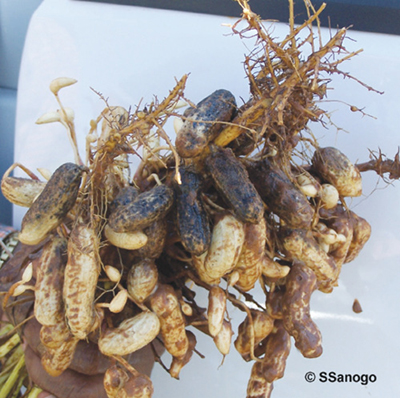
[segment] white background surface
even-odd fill
[[[248,90],[242,63],[247,49],[237,36],[230,36],[230,29],[220,24],[235,22],[227,17],[209,16],[178,12],[60,0],[45,0],[31,21],[22,60],[17,111],[15,159],[33,170],[41,166],[53,170],[66,161],[74,161],[64,129],[56,125],[36,126],[34,121],[45,112],[56,109],[57,105],[48,88],[50,81],[59,76],[75,77],[78,84],[63,90],[61,95],[64,105],[74,108],[82,155],[90,119],[95,119],[105,105],[89,87],[102,92],[111,105],[136,106],[143,97],[143,103],[150,102],[154,94],[161,100],[174,85],[174,79],[190,73],[185,95],[195,103],[220,87],[231,90],[240,104],[240,98],[248,99]],[[400,394],[397,371],[400,357],[399,330],[400,291],[399,286],[400,234],[399,182],[387,187],[382,184],[374,191],[378,178],[371,172],[364,174],[364,196],[350,203],[352,209],[370,222],[374,234],[361,254],[354,262],[344,266],[339,285],[331,295],[315,292],[312,302],[313,315],[323,335],[324,354],[318,359],[305,359],[293,348],[287,364],[285,378],[275,383],[274,398],[394,397]],[[336,89],[328,96],[360,107],[377,118],[363,117],[358,113],[351,113],[345,104],[328,102],[324,107],[332,110],[335,122],[349,133],[324,130],[318,125],[314,131],[324,145],[336,145],[354,162],[368,160],[368,149],[375,150],[379,148],[390,157],[394,157],[400,143],[398,116],[400,101],[400,37],[350,31],[346,46],[351,51],[362,47],[365,51],[341,68],[386,94],[380,95],[370,92],[353,82],[336,77],[332,86]],[[175,397],[244,398],[250,368],[233,349],[220,368],[221,357],[210,340],[199,337],[198,350],[207,356],[205,360],[195,356],[182,372],[180,381],[173,380],[157,365],[153,375],[156,398]],[[308,383],[303,379],[306,371],[360,374],[376,374],[377,382],[365,386],[354,383]],[[357,316],[351,309],[354,298],[359,299],[364,311]],[[276,37],[288,32],[286,24],[275,24]],[[232,310],[231,315],[237,324],[242,321],[244,315]],[[21,210],[15,209],[14,225],[18,226],[22,215]],[[325,37],[329,39],[329,32],[324,30]]]

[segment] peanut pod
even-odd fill
[[[295,345],[305,358],[314,358],[322,355],[322,339],[321,334],[318,328],[311,318],[309,309],[311,296],[317,285],[317,279],[314,272],[308,267],[300,263],[294,263],[286,280],[286,290],[284,295],[282,304],[283,320],[284,326],[287,331],[295,340]]]
[[[150,306],[153,312],[159,317],[161,330],[161,334],[165,348],[173,356],[179,358],[183,358],[189,347],[189,342],[185,328],[185,320],[180,308],[178,297],[172,286],[164,284],[160,284],[155,292],[150,298]]]
[[[42,254],[36,270],[34,313],[36,318],[40,324],[48,326],[55,325],[64,320],[64,306],[62,292],[64,280],[64,272],[67,259],[66,253],[67,247],[67,240],[58,236],[54,236],[51,240],[47,242],[43,248]]]
[[[63,342],[58,346],[53,348],[46,348],[41,358],[41,362],[43,367],[50,376],[56,377],[62,374],[70,365],[73,359],[76,347],[79,341],[79,339],[71,335],[68,339]]]
[[[13,204],[24,207],[31,207],[34,201],[40,194],[43,190],[46,185],[43,181],[25,178],[16,177],[4,176],[1,181],[1,190],[4,196],[7,200]]]
[[[346,256],[345,263],[351,262],[358,256],[364,246],[369,239],[371,235],[371,227],[369,223],[363,218],[354,213],[355,212],[350,211],[350,215],[351,223],[353,231],[353,235],[351,243]]]
[[[260,221],[264,213],[264,208],[260,196],[251,182],[248,174],[245,168],[238,158],[236,158],[230,148],[223,148],[212,146],[210,155],[206,158],[206,166],[216,189],[233,211],[236,217],[241,221],[245,223],[256,223]]]
[[[333,147],[327,147],[323,148],[319,148],[313,153],[312,162],[313,170],[325,181],[335,186],[341,196],[356,197],[362,195],[362,179],[359,171],[341,151]]]
[[[291,349],[291,343],[290,336],[284,327],[282,321],[275,321],[273,330],[266,339],[265,355],[263,361],[263,373],[266,380],[271,383],[283,377],[286,365],[286,361]]]
[[[263,373],[263,364],[260,362],[255,362],[252,367],[251,374],[247,387],[247,393],[246,398],[270,398],[273,388],[273,384],[267,381]]]
[[[225,356],[229,354],[233,334],[232,326],[230,322],[224,319],[223,322],[222,327],[218,334],[213,338],[213,340],[217,348],[220,352],[221,354]]]
[[[186,167],[184,166],[180,168],[181,184],[174,183],[174,187],[176,194],[177,216],[177,227],[182,244],[187,251],[198,256],[205,252],[209,248],[211,237],[210,227],[207,213],[205,212],[200,195],[201,194],[202,182],[199,174],[195,171],[193,167]]]
[[[133,265],[130,270],[127,277],[127,289],[131,297],[135,300],[140,303],[144,302],[153,292],[157,285],[158,279],[158,272],[157,267],[153,259],[145,259]]]
[[[165,243],[167,235],[167,218],[162,218],[155,221],[143,230],[143,232],[147,237],[147,243],[143,246],[137,249],[137,255],[142,258],[147,258],[156,259],[160,257],[164,248]]]
[[[232,118],[236,109],[236,102],[234,96],[227,90],[219,89],[198,103],[195,108],[190,108],[185,114],[186,119],[177,133],[175,144],[178,153],[181,157],[186,158],[194,157],[198,155],[207,147],[208,143],[214,139],[224,127],[224,123],[220,122],[230,121]]]
[[[174,190],[163,184],[162,185],[158,185],[149,190],[138,195],[133,201],[126,204],[118,206],[111,214],[110,212],[108,223],[111,229],[117,232],[130,232],[145,228],[157,220],[163,217],[167,214],[174,202]]]
[[[208,310],[207,308],[208,325],[209,331],[212,337],[214,337],[221,331],[224,319],[226,308],[226,300],[227,302],[226,294],[224,290],[218,286],[214,286],[209,290],[208,301]]]
[[[63,293],[67,321],[72,334],[80,339],[85,339],[92,329],[96,321],[96,312],[94,306],[95,293],[100,269],[98,254],[99,244],[99,240],[94,230],[89,226],[83,223],[77,223],[72,231],[68,243],[68,261],[65,270]]]
[[[247,162],[247,168],[250,179],[256,188],[263,201],[267,204],[269,210],[280,218],[289,226],[293,228],[309,228],[314,216],[314,211],[306,197],[280,168],[266,158],[261,161],[255,162]]]
[[[151,398],[154,391],[152,383],[149,377],[141,373],[137,373],[128,375],[128,373],[116,365],[114,365],[105,371],[103,382],[104,388],[107,394],[108,398]]]
[[[310,232],[300,229],[282,228],[279,235],[283,248],[284,252],[287,256],[289,260],[298,260],[302,262],[315,272],[319,282],[326,284],[334,280],[335,279],[337,267],[333,259],[329,257],[327,253],[320,247],[313,237]]]
[[[238,336],[234,343],[236,350],[246,359],[251,352],[252,348],[252,343],[254,344],[253,348],[263,340],[269,335],[273,328],[274,321],[265,311],[255,310],[251,310],[251,320],[248,315],[243,322],[239,325],[238,332]]]
[[[126,319],[116,328],[107,329],[100,337],[98,343],[99,349],[103,354],[108,356],[115,355],[127,355],[136,351],[145,346],[154,340],[160,331],[160,322],[156,314],[149,311],[145,311],[131,318]]]
[[[169,371],[170,375],[175,379],[179,379],[179,376],[180,372],[185,365],[189,362],[193,354],[197,341],[195,336],[191,331],[187,331],[187,336],[189,341],[189,345],[188,349],[186,353],[183,357],[177,358],[178,357],[173,357]]]
[[[34,245],[39,243],[47,237],[51,231],[60,225],[67,214],[71,210],[75,203],[79,190],[83,168],[72,163],[66,163],[61,166],[55,171],[39,196],[33,203],[25,215],[22,221],[21,232],[18,239],[23,243],[30,245]]]
[[[245,237],[244,228],[244,224],[236,218],[228,213],[225,213],[217,216],[212,233],[212,237],[210,247],[205,257],[204,266],[206,273],[210,278],[218,280],[234,269],[239,258],[241,250],[243,246]]]
[[[244,291],[248,291],[252,289],[262,273],[262,260],[264,255],[266,242],[266,222],[264,218],[262,218],[259,223],[253,224],[245,224],[245,236],[243,246],[237,263],[234,269],[239,273],[239,278],[235,285]]]

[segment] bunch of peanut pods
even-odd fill
[[[242,2],[243,16],[232,28],[237,35],[257,37],[257,48],[244,60],[251,94],[245,105],[238,106],[234,94],[220,88],[196,104],[189,103],[184,113],[178,113],[187,79],[184,75],[165,99],[130,113],[121,107],[108,105],[97,120],[92,120],[86,140],[86,160],[82,161],[77,146],[72,111],[61,104],[58,91],[76,82],[68,78],[56,78],[49,87],[60,104],[60,110],[42,116],[37,123],[61,122],[66,128],[74,148],[75,162],[62,165],[43,182],[27,169],[29,179],[10,176],[14,164],[2,179],[2,192],[11,202],[29,208],[23,220],[19,240],[26,245],[39,245],[42,251],[40,264],[33,274],[28,264],[21,280],[12,287],[8,295],[34,294],[34,315],[41,325],[42,363],[50,375],[57,376],[69,367],[79,340],[89,340],[96,343],[101,353],[113,359],[113,365],[105,372],[104,387],[109,397],[150,397],[154,391],[150,378],[140,373],[125,360],[126,356],[156,341],[160,341],[172,358],[165,368],[176,379],[195,351],[196,335],[187,328],[209,335],[222,355],[227,355],[233,345],[246,361],[254,362],[247,389],[248,398],[269,397],[275,380],[283,377],[291,342],[308,359],[322,354],[321,333],[311,318],[309,304],[312,293],[317,290],[328,294],[337,286],[342,265],[355,259],[370,236],[370,224],[347,207],[345,198],[361,196],[363,186],[360,171],[338,148],[320,146],[308,129],[308,121],[320,121],[326,113],[318,107],[318,100],[324,97],[330,80],[322,75],[346,74],[338,69],[341,60],[353,56],[342,47],[346,29],[341,29],[324,45],[315,40],[312,25],[324,8],[316,10],[306,1],[310,18],[296,29],[291,19],[289,35],[279,42],[273,39],[246,2]],[[235,332],[227,313],[228,302],[243,311],[246,318]],[[265,293],[265,302],[246,305],[256,285]],[[208,306],[203,308],[196,303],[196,289],[208,290]],[[168,118],[174,118],[175,140],[165,130]],[[137,170],[130,170],[129,156],[141,156]],[[307,48],[309,56],[302,56],[303,47]]]

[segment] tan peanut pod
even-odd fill
[[[252,289],[262,273],[262,260],[265,251],[266,237],[266,227],[267,229],[265,218],[262,218],[260,222],[256,224],[245,224],[245,237],[241,252],[237,263],[234,270],[239,272],[239,278],[235,285],[246,292]]]
[[[264,376],[263,371],[263,364],[260,362],[255,362],[252,367],[251,374],[250,378],[248,382],[246,398],[270,398],[273,388],[273,384],[267,381]]]
[[[108,398],[150,398],[153,393],[153,387],[150,379],[146,375],[138,373],[136,374],[129,374],[116,365],[114,365],[108,369],[105,373],[103,381],[104,388],[107,394]]]
[[[108,398],[116,398],[117,394],[126,383],[130,377],[128,375],[123,369],[116,365],[114,365],[109,368],[105,371],[103,382],[104,388],[107,394]]]
[[[60,225],[67,214],[71,210],[75,203],[79,190],[83,168],[72,163],[66,163],[61,166],[55,171],[39,196],[33,203],[25,215],[22,221],[19,239],[23,244],[34,245],[39,243],[47,237],[51,231]]]
[[[154,390],[152,383],[149,377],[143,374],[139,374],[135,375],[132,375],[129,379],[121,389],[116,396],[116,398],[151,398],[153,394]]]
[[[98,254],[99,244],[99,240],[94,230],[89,226],[83,223],[77,223],[72,230],[68,243],[68,261],[65,270],[63,293],[67,322],[72,334],[80,339],[85,339],[90,332],[95,324],[97,316],[94,306],[95,293],[100,269]]]
[[[225,313],[226,309],[226,294],[224,290],[218,286],[214,286],[209,290],[208,301],[208,311],[207,309],[208,325],[209,331],[211,336],[214,337],[219,333],[222,327]]]
[[[283,278],[289,273],[290,269],[290,267],[283,265],[282,265],[275,261],[271,259],[265,254],[262,259],[261,262],[261,271],[264,276],[270,280],[273,281]]]
[[[267,337],[273,328],[274,321],[265,311],[255,310],[251,310],[251,315],[252,323],[248,315],[245,319],[239,326],[238,331],[238,335],[234,343],[236,350],[243,356],[247,356],[251,353],[252,335],[254,333],[254,347]]]
[[[286,365],[286,361],[291,349],[291,343],[290,336],[284,327],[282,321],[275,321],[273,330],[267,338],[266,343],[265,354],[263,362],[263,374],[266,380],[270,383],[283,377]]]
[[[222,327],[218,334],[213,338],[213,340],[217,348],[220,352],[221,354],[225,356],[229,354],[233,333],[232,326],[230,322],[224,319],[223,322]]]
[[[206,252],[200,255],[201,256],[192,255],[192,264],[197,274],[202,281],[210,285],[218,285],[220,282],[220,277],[216,278],[212,278],[208,273],[205,267],[205,263],[208,253],[209,252]]]
[[[336,271],[336,264],[320,246],[313,237],[310,232],[303,230],[286,228],[282,228],[280,232],[280,239],[285,253],[290,260],[298,260],[302,262],[312,269],[320,282],[326,284],[335,279]]]
[[[330,227],[336,232],[338,236],[344,237],[346,239],[338,241],[331,245],[328,253],[329,257],[335,261],[336,266],[336,270],[332,279],[329,283],[322,283],[318,290],[325,292],[331,292],[334,287],[338,285],[338,281],[342,267],[344,263],[352,241],[353,235],[353,229],[349,217],[345,211],[341,216],[335,217],[327,221]]]
[[[234,269],[238,261],[245,237],[244,228],[244,224],[235,217],[229,213],[225,213],[218,216],[212,232],[212,237],[210,246],[204,264],[205,270],[210,278],[215,279],[219,279]]]
[[[314,272],[308,267],[300,263],[294,263],[286,280],[286,290],[283,299],[282,307],[284,327],[287,331],[295,340],[295,345],[305,358],[314,358],[322,355],[322,339],[321,334],[318,328],[311,318],[309,309],[311,296],[317,285],[317,279]]]
[[[180,308],[178,297],[172,286],[164,284],[160,284],[155,292],[150,298],[150,306],[153,312],[159,317],[161,329],[161,334],[165,348],[173,357],[181,358],[185,355],[189,347],[189,343],[185,328],[185,320]]]
[[[350,218],[353,231],[353,235],[351,243],[346,256],[345,263],[353,261],[359,254],[366,243],[369,239],[371,235],[371,227],[369,223],[363,218],[354,213],[355,212],[350,211]]]
[[[1,181],[1,190],[4,196],[7,200],[13,204],[24,207],[30,207],[34,201],[39,195],[43,190],[46,184],[45,182],[38,180],[17,177],[7,176],[5,175]]]
[[[58,236],[54,236],[50,241],[46,243],[43,249],[39,264],[36,269],[35,297],[34,308],[34,313],[37,320],[41,325],[49,326],[58,324],[65,317],[64,310],[64,306],[62,292],[64,280],[64,272],[67,259],[66,253],[67,247],[67,240]]]
[[[119,326],[115,328],[107,329],[100,337],[98,343],[99,349],[103,354],[108,356],[117,355],[126,355],[134,352],[145,346],[155,339],[160,330],[160,321],[155,313],[148,311],[140,313],[132,318],[125,319]]]
[[[333,147],[327,147],[323,148],[318,148],[314,153],[312,160],[312,164],[313,168],[323,180],[335,186],[341,196],[356,197],[361,195],[362,191],[362,181],[360,172],[341,151]]]
[[[79,339],[73,336],[71,337],[55,348],[47,348],[42,356],[41,361],[43,367],[51,376],[56,377],[60,375],[68,368],[72,361]]]
[[[43,345],[44,346],[50,349],[59,347],[66,341],[72,338],[73,336],[69,330],[67,325],[65,319],[61,319],[59,323],[54,325],[48,326],[42,326],[40,330],[40,340]]]
[[[135,250],[140,248],[146,245],[148,238],[143,232],[139,230],[131,232],[117,232],[112,229],[109,225],[105,225],[104,232],[105,236],[110,243],[115,246],[123,249],[130,250]]]
[[[153,259],[144,259],[138,263],[133,265],[130,270],[127,277],[127,289],[131,297],[138,302],[141,303],[145,301],[147,297],[149,297],[156,287],[158,282],[158,272],[157,267]]]
[[[188,363],[192,357],[197,341],[195,336],[191,331],[187,331],[187,335],[189,342],[189,346],[187,351],[185,355],[181,358],[173,357],[169,371],[171,377],[176,378],[174,379],[179,379],[180,372],[184,366]]]

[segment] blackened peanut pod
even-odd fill
[[[77,198],[82,175],[84,168],[72,163],[66,163],[61,166],[55,171],[39,196],[33,203],[25,215],[22,221],[21,233],[19,235],[19,240],[23,243],[30,245],[34,245],[39,243],[47,237],[51,231],[60,225],[67,214],[73,207]]]
[[[143,234],[147,236],[147,243],[136,251],[136,254],[141,258],[148,258],[155,259],[159,258],[164,248],[165,243],[167,235],[167,218],[162,218],[155,221],[143,230]]]
[[[310,313],[310,302],[311,296],[317,286],[317,279],[314,272],[308,267],[300,263],[294,263],[286,280],[286,290],[282,301],[283,323],[286,330],[295,340],[295,345],[305,358],[314,358],[322,355],[322,339],[321,334],[318,328],[311,318]]]
[[[312,162],[313,170],[325,181],[335,186],[341,196],[354,197],[359,197],[362,193],[362,180],[360,172],[344,154],[336,148],[332,147],[327,147],[323,148],[319,148],[313,153]]]
[[[64,320],[64,307],[62,291],[64,280],[64,272],[67,259],[67,243],[66,239],[55,235],[51,240],[46,243],[43,249],[39,264],[36,270],[34,313],[37,320],[40,324],[48,326],[55,325]]]
[[[128,204],[133,202],[137,197],[139,195],[139,191],[136,187],[132,186],[126,186],[120,190],[114,199],[109,205],[109,210],[111,214],[116,208],[120,206],[124,206]]]
[[[263,203],[257,191],[251,182],[248,174],[245,168],[238,158],[235,157],[231,149],[211,146],[211,152],[206,161],[206,166],[216,189],[233,211],[236,217],[241,221],[245,223],[256,223],[260,221],[264,213]]]
[[[306,197],[281,169],[265,158],[261,161],[255,162],[248,162],[247,168],[250,179],[256,188],[263,201],[267,204],[268,208],[288,225],[293,228],[307,228],[311,225],[314,215],[314,211]]]
[[[117,232],[129,232],[145,228],[157,220],[165,216],[173,205],[174,201],[174,194],[173,189],[163,184],[155,186],[151,189],[140,194],[133,201],[126,204],[118,206],[109,216],[108,224],[113,231]]]
[[[150,307],[155,314],[159,317],[161,329],[161,334],[165,348],[173,356],[179,358],[183,358],[189,348],[189,342],[185,328],[186,326],[184,317],[180,308],[178,297],[172,285],[160,284],[155,292],[150,298]]]
[[[96,322],[97,315],[94,306],[95,295],[98,278],[100,271],[100,265],[98,251],[100,243],[98,237],[93,229],[88,225],[84,223],[77,223],[72,230],[68,242],[68,260],[65,270],[63,292],[67,322],[72,334],[80,339],[85,339],[92,329]]]
[[[208,143],[214,139],[224,127],[224,123],[231,120],[236,109],[236,102],[234,96],[227,90],[219,89],[198,103],[196,107],[185,112],[186,119],[177,134],[175,145],[178,153],[183,158],[188,158],[197,156],[207,147]]]
[[[132,266],[128,274],[127,281],[127,289],[131,297],[139,303],[141,303],[145,301],[147,297],[149,297],[156,287],[158,282],[158,272],[157,267],[153,259],[144,259],[139,262],[133,265]]]
[[[177,228],[182,244],[187,251],[197,256],[205,252],[209,247],[211,238],[210,223],[202,202],[200,195],[202,186],[202,180],[199,174],[190,166],[184,166],[180,168],[181,184],[174,183],[174,187],[176,194],[177,218]]]

